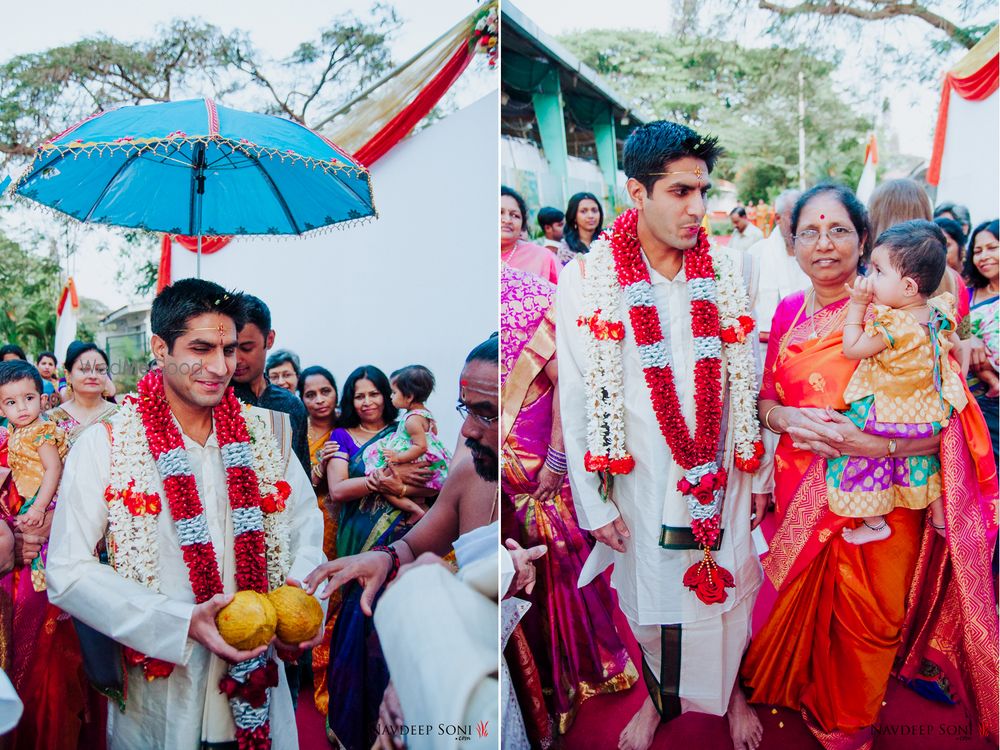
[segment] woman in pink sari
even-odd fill
[[[517,192],[506,186],[501,186],[500,235],[500,251],[501,261],[509,266],[535,275],[555,284],[562,266],[553,253],[545,248],[522,240],[521,235],[527,216],[527,207],[525,201]]]
[[[763,426],[781,435],[775,455],[775,498],[778,527],[763,565],[779,596],[763,630],[755,635],[741,669],[753,702],[787,706],[800,712],[824,748],[842,750],[869,748],[891,673],[898,675],[925,695],[946,684],[986,734],[997,740],[997,624],[989,566],[996,525],[997,476],[981,411],[972,403],[936,438],[887,439],[861,432],[844,417],[827,409],[846,410],[842,395],[857,363],[842,357],[842,334],[849,298],[844,286],[856,277],[861,250],[869,244],[866,212],[849,189],[823,184],[802,195],[792,214],[797,259],[812,281],[812,288],[781,301],[773,320],[759,407]],[[829,513],[826,497],[825,458],[846,455],[869,457],[922,455],[940,453],[948,541],[943,540],[923,521],[925,512],[899,508],[886,517],[894,533],[886,540],[858,546],[848,543],[839,533],[847,523],[861,523]]]
[[[554,287],[541,278],[503,265],[501,273],[501,307],[502,467],[501,485],[505,503],[512,507],[523,547],[546,544],[549,552],[535,563],[539,575],[531,600],[534,604],[523,622],[538,665],[544,687],[551,690],[550,708],[560,733],[566,733],[583,701],[594,695],[628,689],[639,677],[619,637],[612,618],[612,593],[603,577],[580,590],[576,582],[592,546],[576,522],[570,486],[566,478],[556,386],[555,337],[552,303]]]

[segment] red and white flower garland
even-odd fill
[[[577,323],[588,328],[588,364],[585,375],[588,392],[588,450],[584,460],[587,471],[624,475],[634,469],[634,460],[625,447],[624,420],[624,390],[621,350],[626,328],[618,313],[623,294],[628,307],[628,314],[659,427],[675,460],[685,472],[677,487],[687,501],[693,535],[704,550],[704,559],[688,570],[683,581],[707,604],[726,600],[725,588],[733,585],[732,575],[713,560],[710,550],[720,534],[721,507],[726,487],[726,472],[716,461],[722,417],[722,346],[725,341],[735,428],[736,466],[746,472],[756,471],[763,449],[756,417],[755,380],[748,298],[730,262],[720,264],[721,296],[706,234],[702,229],[695,247],[685,253],[684,264],[691,306],[691,319],[695,357],[694,373],[696,424],[692,435],[682,414],[675,384],[669,343],[662,330],[650,280],[637,235],[638,212],[632,209],[619,217],[608,233],[595,242],[587,259],[584,294],[592,313],[581,317]]]
[[[156,530],[161,507],[155,474],[159,474],[186,565],[196,604],[224,591],[218,564],[188,454],[165,397],[161,371],[152,371],[138,385],[139,398],[128,398],[113,426],[111,477],[105,495],[109,505],[109,550],[112,564],[121,575],[157,591],[159,587]],[[214,428],[222,455],[233,518],[237,589],[264,592],[283,583],[290,563],[289,536],[284,510],[291,489],[281,478],[280,453],[271,434],[258,419],[246,420],[242,406],[230,388],[213,413]],[[229,697],[240,750],[270,748],[269,688],[277,684],[277,673],[268,654],[232,666],[219,686]],[[127,649],[126,656],[131,665],[142,665],[147,679],[169,676],[174,666]]]

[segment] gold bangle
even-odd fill
[[[843,327],[852,326],[856,326],[864,328],[864,323],[862,322],[845,322]]]
[[[780,407],[782,405],[778,404],[779,405],[772,406],[766,413],[763,421],[766,428],[770,431],[775,434],[781,434],[771,426],[769,422],[769,418],[771,414],[775,409]]]
[[[897,446],[895,438],[890,438],[887,448],[887,452],[886,457],[893,457]]]
[[[407,484],[403,483],[400,497],[406,497],[406,485]]]

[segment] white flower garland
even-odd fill
[[[160,493],[159,473],[146,441],[145,428],[134,402],[127,400],[112,421],[112,438],[110,476],[105,498],[108,504],[108,542],[109,560],[116,571],[125,578],[158,593],[161,584],[159,566],[158,525],[165,501]],[[263,415],[245,407],[244,417],[251,440],[252,461],[262,497],[275,493],[277,483],[283,480],[283,465],[280,448]],[[283,584],[291,566],[290,527],[287,508],[277,512],[264,513],[264,525],[268,579],[270,588],[274,589]],[[129,501],[135,502],[137,496],[145,496],[156,504],[138,515],[129,509]]]
[[[625,445],[624,414],[625,409],[624,380],[621,350],[623,342],[609,337],[603,338],[586,335],[588,366],[585,373],[587,420],[587,446],[592,457],[605,456],[610,460],[623,459],[628,455]],[[618,283],[610,241],[603,234],[592,245],[586,257],[583,290],[586,306],[597,320],[623,327],[619,309],[622,292]]]
[[[250,437],[254,466],[258,479],[261,497],[277,493],[277,483],[283,480],[284,470],[280,449],[263,415],[246,407],[244,415]],[[290,527],[287,507],[279,511],[264,514],[264,524],[267,566],[269,585],[272,590],[284,584],[292,563],[290,545]]]
[[[112,434],[110,477],[105,496],[108,505],[108,554],[113,568],[126,579],[134,581],[154,591],[159,591],[157,530],[158,526],[158,513],[132,514],[124,500],[128,491],[160,497],[157,468],[146,441],[145,429],[134,402],[127,399],[111,422]]]
[[[756,445],[762,440],[757,410],[757,388],[754,349],[756,345],[756,335],[747,334],[740,341],[724,344],[728,378],[730,406],[734,428],[734,441],[736,456],[746,461],[751,461],[759,456]],[[723,251],[713,254],[717,278],[717,303],[719,311],[721,328],[741,329],[740,319],[750,317],[750,303],[748,293],[731,255]]]

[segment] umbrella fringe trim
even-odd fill
[[[134,151],[155,153],[162,147],[173,147],[177,142],[190,143],[225,143],[237,151],[246,151],[252,153],[258,159],[264,156],[293,164],[299,162],[326,172],[346,172],[357,178],[364,177],[371,179],[369,170],[361,164],[345,164],[337,160],[330,161],[304,156],[291,151],[284,151],[223,137],[203,137],[185,138],[136,139],[122,142],[85,142],[65,144],[44,143],[36,149],[36,160],[53,152],[66,156],[71,154],[75,159],[82,155],[88,158],[95,154],[102,157],[120,151],[127,155]],[[30,166],[18,179],[15,189],[35,171]]]
[[[305,231],[299,234],[290,233],[278,234],[255,233],[251,234],[202,234],[202,239],[229,238],[251,239],[259,241],[279,239],[295,239],[304,240],[317,236],[345,230],[374,222],[380,217],[373,201],[373,215],[348,219]],[[164,234],[174,236],[183,233],[167,232],[139,227],[131,227],[95,221],[84,221],[65,212],[16,193],[12,192],[10,196],[16,204],[27,206],[38,212],[58,218],[68,218],[79,224],[88,224],[123,233],[134,232],[157,239]]]

